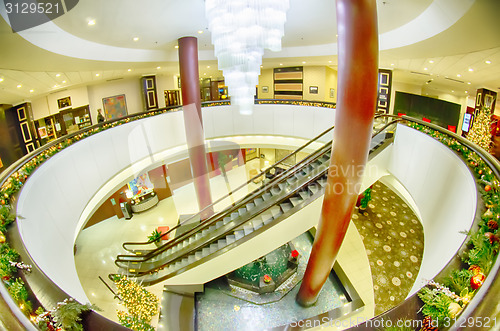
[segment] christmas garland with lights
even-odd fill
[[[120,324],[133,330],[142,331],[149,331],[154,330],[150,323],[153,317],[159,313],[159,298],[140,285],[124,276],[115,276],[113,280],[118,290],[118,295],[121,299],[123,305],[127,308],[127,312],[121,311],[117,311],[117,313]]]
[[[467,246],[461,257],[464,267],[460,269],[451,271],[449,275],[445,277],[442,284],[432,281],[418,292],[418,296],[424,303],[421,310],[426,319],[422,330],[429,330],[438,328],[445,323],[449,325],[450,321],[457,318],[484,282],[498,254],[499,246],[498,222],[500,218],[500,197],[498,193],[500,188],[499,182],[490,168],[479,155],[451,137],[425,126],[411,122],[409,126],[434,138],[459,154],[475,175],[484,204],[487,209],[479,221],[477,230],[466,232],[468,239]]]

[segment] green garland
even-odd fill
[[[409,126],[434,138],[459,154],[465,161],[474,174],[487,211],[482,216],[477,230],[466,232],[469,238],[466,249],[461,258],[464,263],[470,267],[466,269],[452,270],[449,275],[444,278],[443,282],[446,287],[434,283],[438,288],[423,287],[417,295],[423,302],[422,313],[440,325],[448,318],[453,318],[460,313],[474,295],[476,289],[481,285],[484,278],[489,272],[498,254],[499,248],[498,223],[500,219],[500,197],[498,193],[500,189],[498,178],[494,176],[493,172],[478,155],[454,139],[437,131],[416,123],[410,123]],[[474,280],[477,275],[479,281]],[[474,282],[476,288],[471,287]]]

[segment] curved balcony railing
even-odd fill
[[[56,153],[66,145],[79,140],[108,128],[133,120],[170,111],[177,111],[178,107],[131,115],[126,118],[110,122],[101,123],[56,140],[25,156],[9,167],[0,176],[0,185],[2,186],[16,173],[28,164],[34,168],[47,158]],[[496,258],[492,263],[490,271],[481,287],[476,291],[475,295],[459,316],[459,320],[455,321],[450,325],[450,329],[458,329],[463,321],[468,322],[469,318],[483,321],[487,317],[493,318],[499,316],[499,308],[497,304],[497,298],[500,288],[500,261]],[[497,182],[500,178],[500,163],[485,151],[461,137],[434,125],[410,118],[404,117],[409,123],[416,123],[456,141],[464,148],[475,153],[492,172]],[[44,277],[43,273],[34,266],[31,278],[19,272],[19,275],[31,289],[43,294],[43,298],[31,297],[34,301],[34,309],[39,304],[39,300],[44,300],[44,306],[54,304],[68,295],[54,285],[47,287],[51,280],[36,281]],[[390,319],[395,321],[399,318],[422,319],[420,309],[423,305],[417,295],[413,295],[401,304],[382,315],[376,317],[376,319]],[[29,318],[25,316],[15,301],[11,298],[7,289],[2,281],[0,285],[0,292],[12,314],[12,319],[6,324],[15,325],[21,330],[36,330]],[[452,270],[464,266],[460,257],[469,247],[470,234],[456,255],[436,277],[436,281],[444,277]],[[98,326],[108,325],[107,330],[118,330],[124,328],[95,313],[91,313],[83,321],[84,326],[91,330],[93,326]],[[13,246],[22,247],[19,236],[14,230],[7,233],[8,242],[13,242]],[[474,222],[473,229],[478,227],[481,222],[481,213],[479,213]],[[23,253],[27,255],[21,254],[25,263],[31,263],[28,253]],[[10,198],[10,202],[15,205],[17,196],[15,191]]]

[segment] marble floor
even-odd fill
[[[114,261],[117,255],[126,253],[122,247],[122,243],[128,241],[146,241],[149,234],[159,226],[167,226],[172,227],[176,225],[179,215],[197,213],[197,203],[193,184],[188,184],[174,191],[172,196],[163,200],[155,207],[143,213],[135,214],[131,220],[119,219],[115,217],[108,219],[82,231],[76,241],[77,251],[75,255],[75,261],[79,277],[86,294],[91,303],[95,304],[103,310],[101,314],[112,320],[117,321],[116,310],[125,310],[103,283],[99,277],[114,289],[112,282],[108,278],[108,274],[118,271]],[[365,307],[355,312],[350,318],[367,319],[375,316],[375,302],[370,262],[361,236],[352,221],[337,259],[349,279],[365,303]],[[250,178],[249,171],[259,167],[259,159],[227,171],[229,186],[221,175],[211,178],[211,188],[214,201],[228,193],[228,188],[232,190],[244,183]],[[234,199],[239,199],[260,185],[252,183],[240,190],[234,195]],[[147,289],[161,298],[163,288],[160,283]],[[223,209],[232,200],[227,199],[217,206],[217,210]],[[151,324],[157,325],[158,317]]]

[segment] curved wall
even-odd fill
[[[138,174],[161,157],[171,157],[176,153],[185,152],[186,137],[184,132],[183,113],[179,111],[160,115],[136,121],[112,128],[78,142],[63,150],[44,163],[31,175],[20,193],[17,209],[19,230],[27,250],[37,265],[63,290],[81,302],[88,302],[77,275],[73,253],[73,247],[78,233],[82,226],[82,216],[94,207],[91,202],[96,203],[95,195],[119,174],[131,177]],[[316,107],[309,107],[273,105],[256,105],[253,116],[243,116],[230,106],[203,108],[206,137],[227,136],[238,134],[275,135],[311,138],[333,125],[334,110]]]
[[[474,177],[471,173],[462,159],[446,146],[427,135],[404,125],[398,125],[396,137],[392,151],[392,155],[388,165],[388,171],[395,176],[410,194],[419,210],[424,230],[424,248],[423,259],[417,279],[409,295],[415,293],[424,285],[426,280],[430,280],[434,278],[456,253],[466,238],[460,231],[469,230],[474,220],[477,203],[477,190]]]

